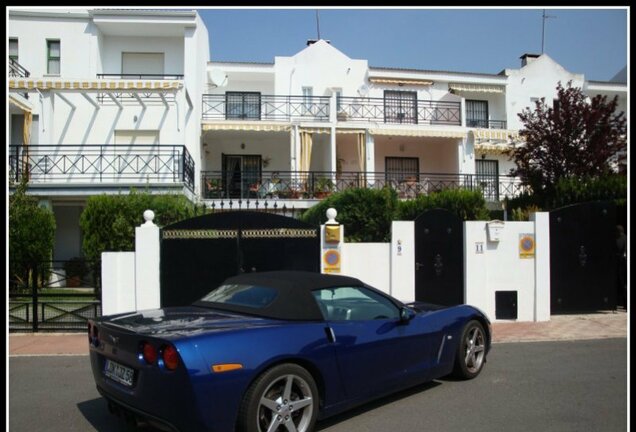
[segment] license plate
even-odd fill
[[[127,386],[132,386],[133,382],[134,370],[130,368],[108,359],[106,359],[104,370],[104,374],[111,379],[120,383]]]

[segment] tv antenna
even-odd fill
[[[317,34],[317,39],[320,40],[320,30],[319,17],[319,13],[317,9],[316,12],[316,16]]]
[[[542,41],[541,54],[545,53],[544,52],[545,29],[545,23],[547,19],[552,18],[557,18],[556,16],[548,15],[546,15],[546,11],[547,10],[543,9],[542,20]]]

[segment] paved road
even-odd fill
[[[627,431],[627,339],[620,339],[495,344],[484,371],[477,379],[466,382],[439,380],[369,404],[340,416],[318,423],[318,430],[324,432],[480,431],[531,432],[605,431]],[[60,357],[10,357],[9,362],[9,431],[47,431],[52,432],[89,431],[109,432],[123,430],[117,420],[108,414],[105,403],[94,388],[88,356],[64,356]]]

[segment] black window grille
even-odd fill
[[[466,100],[466,112],[467,126],[470,127],[488,128],[489,125],[488,120],[489,116],[488,111],[488,102],[479,100]]]
[[[261,116],[261,94],[258,92],[226,92],[226,119],[251,119],[260,120]]]
[[[481,188],[485,198],[490,201],[499,201],[499,169],[497,160],[488,160],[482,159],[480,160],[476,160],[476,180],[479,187]]]
[[[385,174],[387,183],[395,182],[400,183],[406,181],[419,181],[419,158],[401,157],[385,157]]]
[[[386,123],[396,123],[417,124],[417,92],[401,91],[394,91],[384,90],[384,115]]]

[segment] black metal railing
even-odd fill
[[[23,265],[22,263],[10,262],[9,283],[9,300],[8,311],[10,332],[21,331],[86,331],[87,320],[101,316],[101,262],[74,259],[69,261],[49,261]],[[71,271],[79,268],[79,272]]]
[[[84,184],[89,183],[146,182],[165,183],[182,183],[190,189],[194,191],[194,162],[186,147],[181,145],[10,145],[9,153],[10,179],[18,183],[25,175],[30,183],[63,183],[68,187],[74,182]]]
[[[295,96],[259,95],[259,97],[250,99],[247,104],[242,99],[240,102],[223,94],[203,94],[202,99],[202,120],[233,120],[237,119],[256,120],[290,121],[294,120],[315,121],[324,122],[329,121],[329,97],[315,96]]]
[[[97,74],[97,78],[102,79],[139,79],[162,80],[182,80],[185,76],[182,74],[149,74],[141,73],[143,74],[117,73],[103,73],[101,74]]]
[[[472,119],[466,119],[466,127],[472,127],[492,129],[506,129],[507,122],[503,120],[494,120]]]
[[[416,100],[411,103],[403,103],[400,107],[396,108],[390,99],[378,98],[339,97],[337,119],[341,121],[362,121],[404,124],[445,125],[461,125],[461,103],[457,102],[434,101],[428,100]]]
[[[9,77],[12,77],[25,78],[30,76],[30,72],[27,70],[21,65],[18,62],[11,58],[9,58],[9,68],[8,73]]]
[[[492,175],[432,173],[344,172],[340,173],[326,172],[302,172],[264,171],[260,173],[245,173],[239,176],[233,171],[206,171],[201,173],[202,179],[203,199],[245,199],[256,200],[287,199],[291,200],[306,199],[321,199],[334,192],[339,192],[350,189],[363,188],[381,189],[387,187],[395,190],[400,198],[412,198],[445,189],[454,189],[463,188],[471,190],[481,190],[486,201],[499,201],[505,197],[517,196],[525,189],[518,178],[501,175]]]

